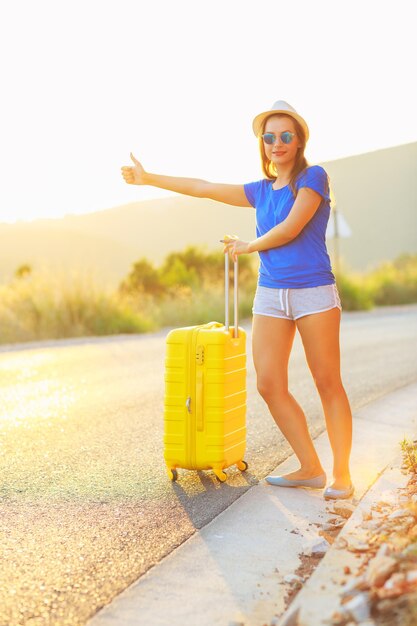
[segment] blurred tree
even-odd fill
[[[32,274],[32,266],[28,264],[21,264],[15,271],[15,278],[20,279]]]
[[[128,275],[122,282],[120,286],[120,292],[127,293],[144,292],[152,295],[156,297],[163,295],[165,291],[164,285],[160,282],[160,275],[157,269],[146,258],[142,258],[133,264],[131,271]]]
[[[187,265],[187,261],[183,259],[181,254],[174,253],[169,255],[160,271],[161,282],[168,288],[176,288],[186,286],[195,289],[201,287],[201,279],[196,268],[192,265]]]
[[[224,253],[220,251],[218,252],[207,252],[200,248],[190,246],[181,252],[175,252],[168,255],[161,269],[161,273],[163,282],[171,286],[175,284],[180,285],[187,285],[193,288],[199,287],[201,288],[223,284],[224,280]],[[256,272],[254,267],[253,260],[250,255],[243,255],[239,257],[239,280],[251,287],[256,280]]]
[[[393,264],[396,269],[403,270],[411,270],[417,268],[417,254],[404,253],[393,260]]]
[[[122,282],[120,288],[122,292],[143,292],[158,297],[169,293],[177,294],[179,289],[184,288],[188,290],[199,290],[214,287],[221,287],[224,283],[224,255],[223,251],[209,252],[195,246],[189,246],[185,250],[168,254],[160,268],[156,268],[145,258],[135,262],[129,274]],[[239,286],[245,290],[254,290],[256,285],[256,278],[257,274],[252,256],[243,254],[239,259]],[[232,272],[229,280],[233,280]]]

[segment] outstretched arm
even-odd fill
[[[243,185],[223,184],[212,183],[204,180],[189,178],[167,176],[146,172],[140,162],[131,154],[131,159],[134,165],[121,167],[122,175],[127,184],[148,185],[167,190],[195,197],[208,198],[234,206],[251,207],[244,191]]]

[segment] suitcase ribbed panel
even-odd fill
[[[246,356],[245,351],[246,337],[243,329],[239,329],[239,338],[233,338],[233,331],[227,332],[223,326],[218,325],[214,328],[192,327],[171,331],[167,338],[164,419],[164,456],[168,466],[192,469],[226,468],[243,459],[246,445]],[[187,409],[186,400],[191,397],[190,413]],[[196,359],[196,351],[204,355],[200,360]]]
[[[190,418],[186,406],[189,371],[189,361],[191,329],[184,328],[171,331],[167,338],[167,344],[165,368],[165,393],[164,416],[164,458],[173,467],[187,467],[190,446],[189,433],[189,422]]]

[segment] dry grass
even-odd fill
[[[97,286],[90,277],[77,274],[68,275],[43,272],[17,277],[9,284],[0,286],[0,343],[17,342],[44,339],[125,333],[145,332],[154,328],[151,322],[130,306],[128,302],[114,293]]]
[[[113,290],[104,288],[91,276],[78,273],[66,274],[49,271],[33,272],[30,267],[21,266],[11,282],[0,286],[0,344],[45,339],[126,333],[142,333],[164,327],[189,326],[214,320],[224,321],[224,296],[220,270],[216,281],[203,282],[198,285],[182,284],[172,284],[162,296],[139,289],[127,290]],[[368,274],[354,274],[345,272],[336,277],[344,310],[365,310],[377,305],[390,305],[417,302],[417,255],[404,255],[393,261],[382,265]],[[250,317],[257,273],[248,268],[242,276],[239,298],[240,319]]]

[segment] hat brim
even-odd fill
[[[309,138],[309,129],[306,122],[301,116],[296,113],[289,111],[285,109],[279,109],[277,110],[271,110],[258,114],[254,119],[252,125],[255,136],[259,137],[261,132],[264,121],[269,117],[273,115],[280,114],[284,114],[295,119],[301,126],[304,130],[306,142]]]

